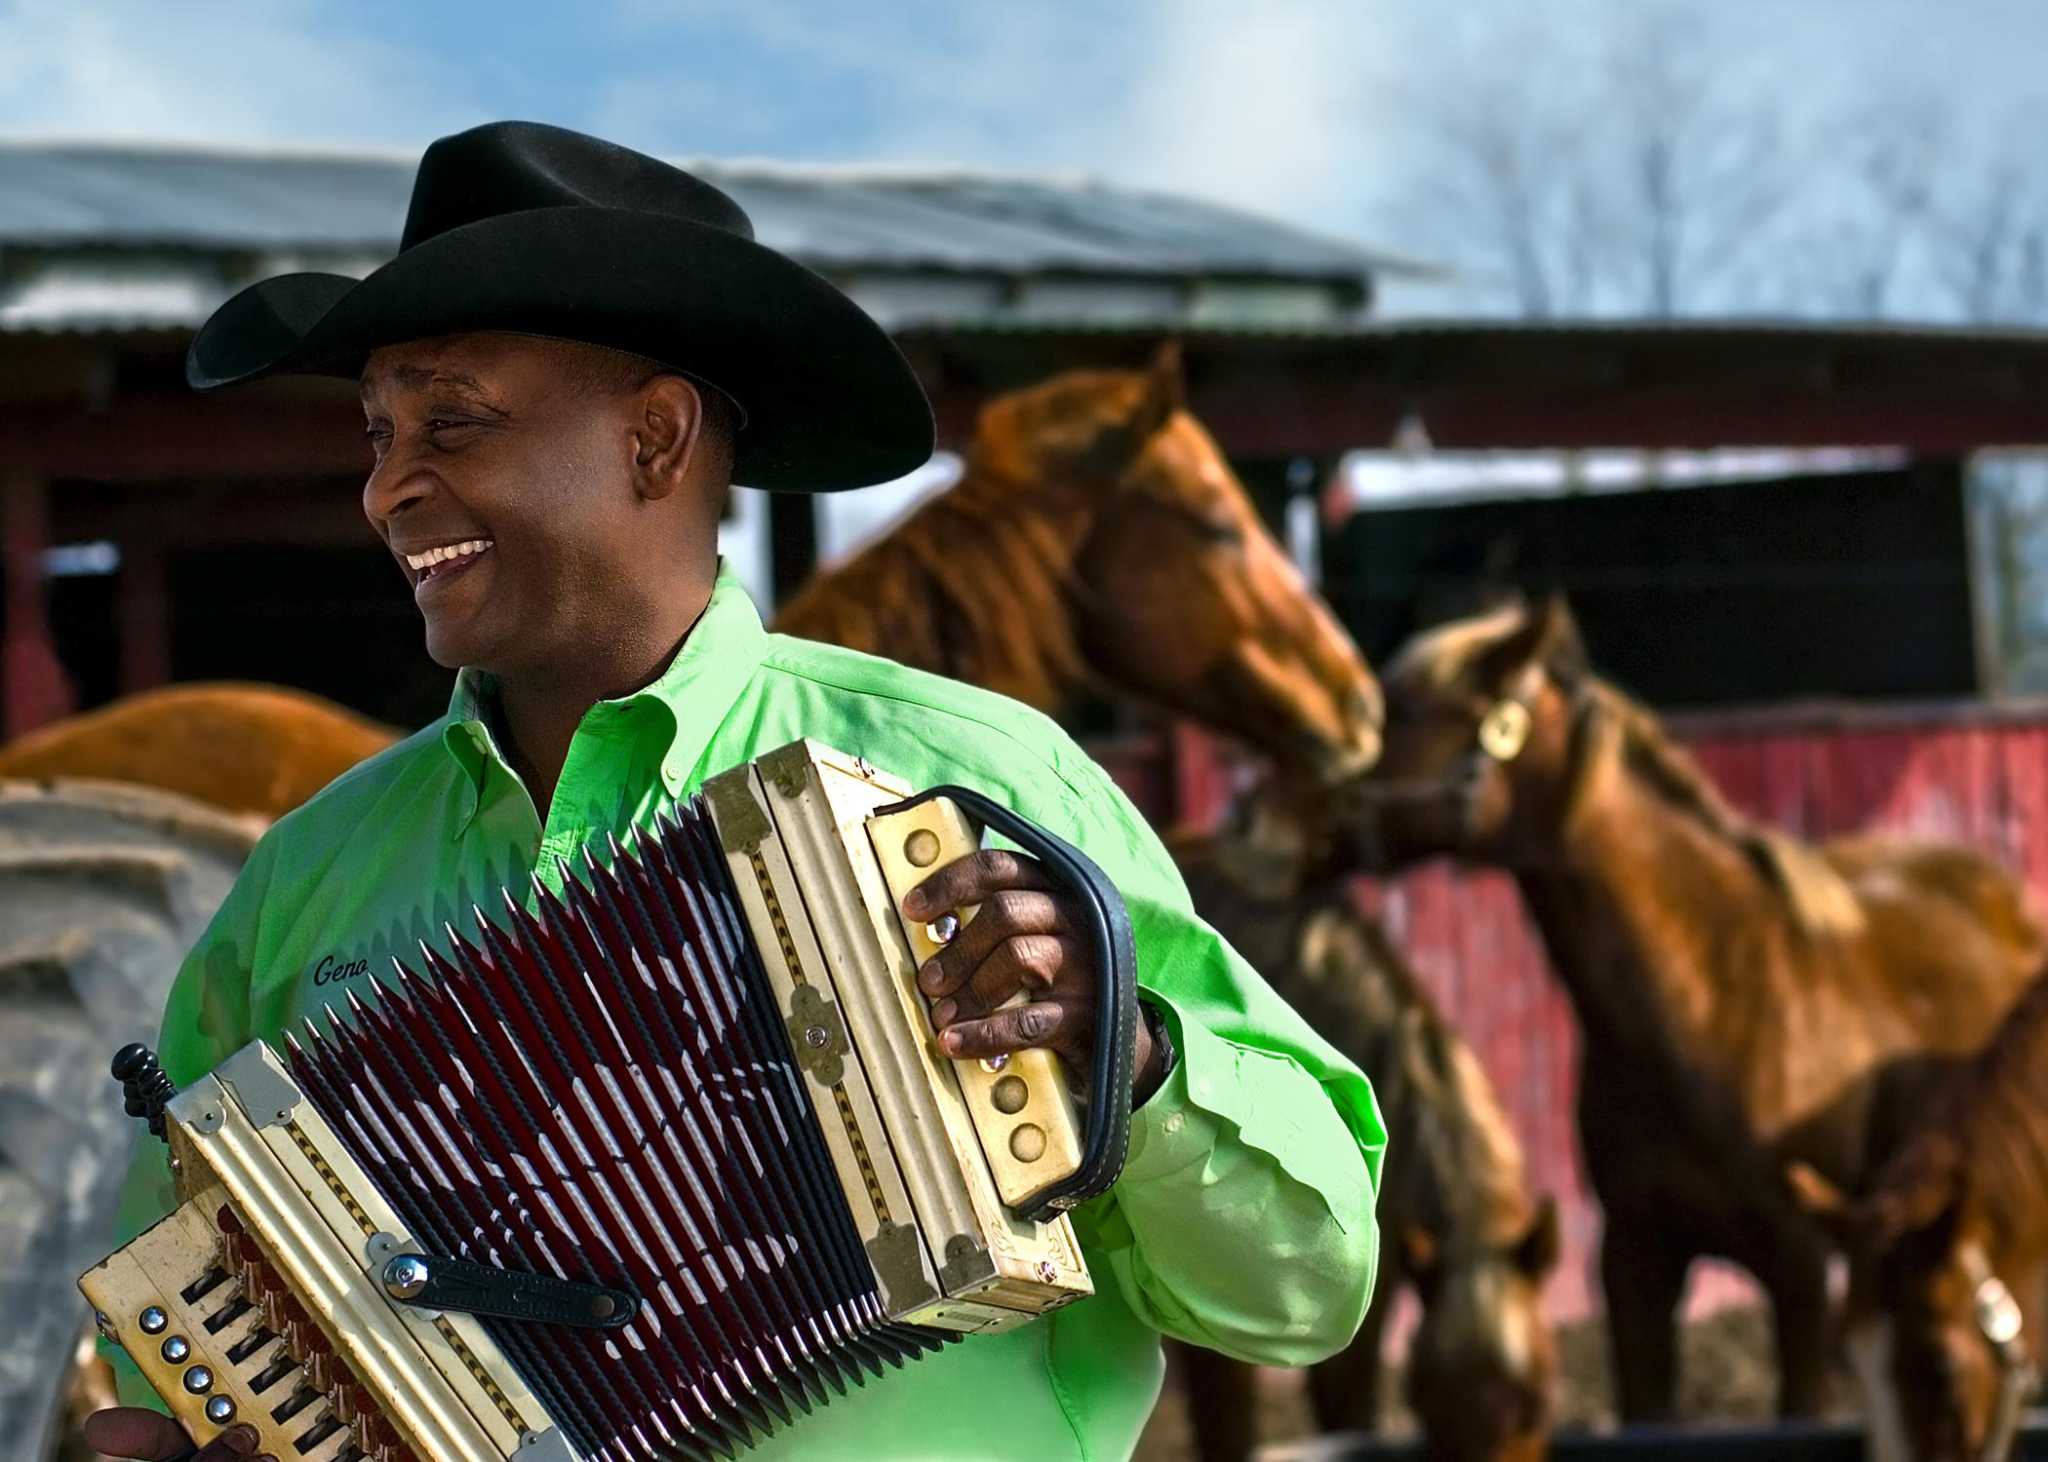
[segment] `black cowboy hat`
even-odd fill
[[[764,488],[806,492],[856,487],[901,476],[927,461],[933,446],[933,413],[912,371],[881,326],[824,278],[756,241],[747,215],[721,190],[667,163],[581,133],[534,123],[504,121],[436,140],[421,158],[398,255],[364,278],[301,272],[267,279],[231,297],[200,329],[187,354],[187,380],[202,391],[279,372],[357,377],[369,352],[384,345],[466,331],[510,331],[602,345],[651,358],[730,396],[742,413],[734,480]]]

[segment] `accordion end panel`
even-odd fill
[[[1008,1209],[957,1068],[981,1064],[947,1059],[937,1052],[895,899],[923,875],[908,863],[884,869],[866,828],[869,813],[906,795],[904,786],[859,758],[800,741],[705,785],[743,907],[808,1077],[806,1088],[894,1314],[905,1320],[961,1331],[1002,1331],[1094,1292],[1069,1220],[1036,1223]],[[979,847],[978,835],[956,813],[934,823],[930,867]],[[1030,1064],[1041,1090],[1063,1085],[1050,1065]],[[916,1281],[892,1285],[888,1259],[907,1277],[914,1243]],[[1070,1107],[1045,1108],[1047,1126],[1073,1122]],[[1054,1063],[1048,1052],[1026,1052],[1029,1063]]]
[[[311,1462],[364,1458],[376,1462],[536,1462],[573,1455],[489,1336],[469,1316],[405,1310],[388,1302],[376,1278],[386,1254],[411,1247],[405,1229],[269,1049],[256,1042],[179,1095],[165,1112],[181,1206],[79,1280],[102,1330],[125,1350],[200,1443],[239,1423],[257,1427],[261,1452]]]

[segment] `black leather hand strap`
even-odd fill
[[[1138,1015],[1134,940],[1123,898],[1101,869],[1079,849],[982,794],[960,786],[944,784],[877,811],[878,815],[906,810],[938,797],[949,798],[986,826],[1002,834],[1041,862],[1056,882],[1083,898],[1085,931],[1097,963],[1097,1019],[1091,1064],[1087,1121],[1081,1165],[1072,1175],[1032,1194],[1014,1207],[1030,1220],[1044,1222],[1107,1190],[1119,1176],[1127,1154]]]
[[[627,1324],[638,1311],[638,1299],[627,1291],[561,1279],[551,1275],[510,1271],[443,1256],[413,1252],[396,1256],[386,1264],[382,1277],[386,1291],[396,1301],[427,1309],[590,1328],[615,1329]]]

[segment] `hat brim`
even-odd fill
[[[510,331],[592,343],[649,357],[726,391],[746,414],[736,445],[734,481],[780,491],[832,491],[899,478],[927,461],[935,444],[932,411],[908,363],[882,328],[827,280],[771,249],[726,231],[661,214],[565,206],[500,215],[448,231],[406,250],[361,280],[330,274],[290,274],[263,281],[230,298],[202,325],[187,354],[187,381],[201,391],[278,373],[358,376],[369,353],[385,345],[470,331]]]

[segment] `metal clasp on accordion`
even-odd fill
[[[280,1459],[449,1462],[730,1455],[854,1384],[963,1334],[1003,1331],[1093,1292],[1071,1224],[1039,1199],[1069,1203],[1113,1180],[1127,1123],[1128,1029],[1095,1067],[1119,1075],[1123,1099],[1086,1113],[1057,1057],[1035,1050],[998,1062],[955,1062],[939,1054],[914,970],[949,931],[903,920],[900,899],[932,869],[979,846],[979,828],[946,797],[899,808],[910,789],[859,759],[801,741],[720,776],[652,831],[486,916],[358,1003],[279,1054],[255,1042],[163,1107],[181,1206],[80,1279],[100,1321],[200,1441],[247,1421]],[[538,1308],[461,1306],[499,1274]],[[559,1319],[571,1294],[595,1297],[610,1321]],[[439,1261],[464,1284],[418,1282]]]

